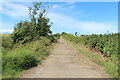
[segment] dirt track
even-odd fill
[[[63,39],[61,38],[60,37],[59,43],[55,45],[53,50],[49,57],[45,60],[44,60],[42,64],[37,66],[37,67],[32,68],[29,70],[25,72],[21,75],[21,78],[108,78],[108,76],[105,72],[103,68],[94,63],[89,59],[83,55],[78,53],[74,47],[73,47]]]

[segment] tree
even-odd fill
[[[63,35],[67,33],[63,32],[61,34]]]
[[[49,6],[42,6],[42,5],[41,1],[40,3],[34,3],[36,2],[32,3],[35,5],[33,7],[29,7],[29,13],[33,27],[33,29],[35,33],[33,33],[37,35],[34,37],[39,36],[45,36],[52,33],[52,31],[50,29],[52,22],[51,24],[49,18],[47,18],[45,17],[47,8],[49,8]],[[35,17],[36,16],[38,17]]]
[[[50,19],[45,17],[47,8],[49,8],[49,6],[43,6],[41,2],[37,3],[39,2],[34,2],[33,5],[33,7],[29,7],[29,9],[30,21],[26,20],[27,21],[22,21],[16,24],[14,28],[14,32],[12,34],[12,38],[14,42],[15,43],[19,43],[17,42],[22,41],[22,43],[25,43],[32,40],[38,39],[42,36],[44,37],[48,36],[47,37],[51,34],[52,34],[52,30],[51,32],[50,28],[52,24],[51,22],[50,24]]]
[[[77,32],[75,32],[75,36],[77,36]]]

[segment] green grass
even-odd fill
[[[2,54],[0,50],[0,79],[2,78]],[[1,49],[0,49],[1,50]]]
[[[100,65],[105,68],[106,73],[108,73],[111,78],[118,78],[118,64],[115,63],[109,60],[110,59],[106,60],[102,59],[101,56],[97,56],[93,53],[90,51],[84,50],[84,48],[80,48],[80,46],[85,47],[79,44],[74,43],[74,42],[69,40],[69,39],[64,36],[63,37],[63,38],[73,45],[80,53],[86,56],[92,60],[94,62]]]
[[[2,60],[2,77],[5,78],[18,78],[23,71],[32,67],[36,66],[41,63],[42,60],[46,58],[47,55],[48,57],[49,53],[49,46],[51,46],[51,44],[52,44],[50,40],[46,38],[44,38],[41,40],[33,41],[29,43],[25,44],[27,45],[22,45],[16,44],[12,50],[7,52],[6,54],[2,53],[4,54]]]
[[[9,77],[13,76],[17,77],[18,73],[23,70],[26,69],[30,68],[37,65],[38,60],[35,53],[34,52],[29,50],[25,48],[21,48],[17,49],[13,51],[8,53],[4,56],[3,57],[3,65],[2,63],[3,68],[2,71],[3,69],[3,74],[5,77]]]
[[[0,37],[5,38],[11,38],[11,36],[0,36]]]

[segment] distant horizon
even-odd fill
[[[83,33],[80,33],[78,32],[79,35],[91,35],[96,33],[87,34]],[[113,34],[120,33],[120,32],[111,33],[113,32],[109,33],[105,32],[107,33],[102,33],[102,35],[107,34]],[[3,34],[7,35],[11,35],[13,33],[0,33],[0,35],[4,35]],[[69,33],[65,32],[65,33],[75,35],[75,33]],[[51,33],[54,34],[58,34],[56,33]],[[61,33],[63,32],[59,33],[59,34],[63,34]],[[99,35],[101,34],[97,34],[95,35]]]

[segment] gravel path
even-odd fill
[[[59,43],[54,46],[54,48],[49,56],[46,60],[44,60],[42,64],[37,66],[37,67],[32,68],[24,72],[21,76],[21,78],[108,78],[108,76],[105,72],[103,68],[96,64],[86,57],[78,52],[77,51],[75,48],[68,43],[62,38],[60,38],[59,41]]]

